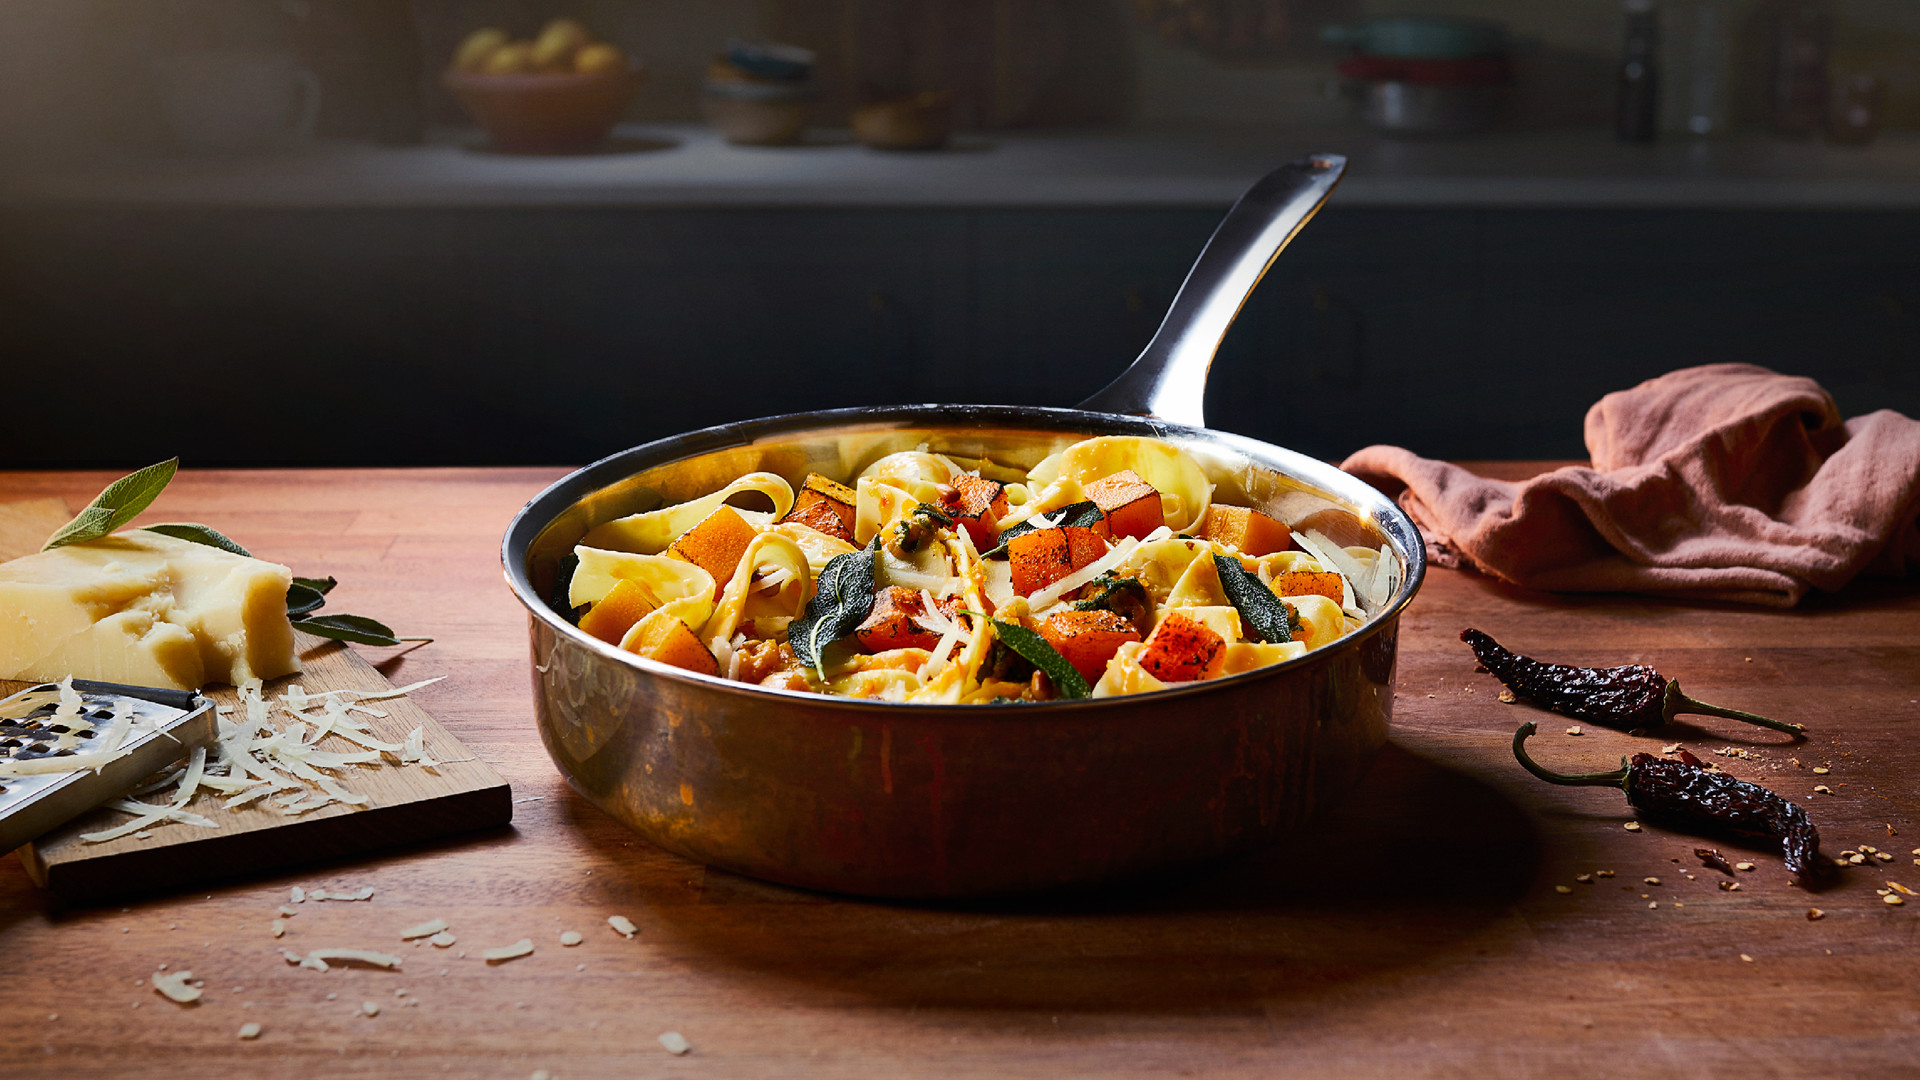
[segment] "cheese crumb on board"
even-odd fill
[[[620,915],[614,915],[607,918],[607,923],[612,929],[628,939],[633,938],[637,933],[637,927],[627,917]]]
[[[305,902],[306,898],[305,890],[301,887],[296,885],[291,887],[290,894],[290,901],[295,904]]]
[[[559,936],[560,943],[566,947],[572,947],[580,944],[584,941],[584,937],[580,932],[570,930],[562,932]]]
[[[239,1039],[248,1040],[257,1039],[261,1033],[262,1029],[260,1024],[256,1022],[249,1022],[244,1024],[239,1028],[238,1035]]]
[[[440,934],[448,929],[448,924],[442,919],[437,918],[403,930],[399,935],[402,940],[412,940],[420,938],[430,938]]]
[[[439,948],[447,948],[456,943],[457,939],[451,932],[443,931],[433,935],[429,940],[430,944]]]
[[[361,1006],[361,1011],[363,1015],[370,1018],[379,1016],[380,1011],[380,1007],[377,1003],[370,1001],[364,1001]]]
[[[176,1003],[189,1004],[199,999],[203,992],[189,983],[192,973],[189,969],[167,974],[164,970],[152,976],[151,981],[154,990]]]
[[[283,919],[274,919],[271,925],[272,936],[276,938],[284,937],[287,927],[287,922]]]
[[[529,955],[534,952],[534,946],[531,939],[523,939],[511,945],[484,950],[482,956],[488,964],[499,963]]]
[[[691,1045],[687,1039],[676,1031],[669,1031],[658,1036],[658,1041],[668,1052],[677,1056],[687,1054],[691,1049]]]

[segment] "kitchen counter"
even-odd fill
[[[0,169],[0,204],[60,203],[277,208],[674,207],[1226,207],[1256,178],[1284,160],[1315,152],[1340,152],[1354,159],[1336,203],[1356,207],[1872,209],[1920,208],[1920,132],[1889,132],[1867,148],[1784,141],[1755,134],[1717,140],[1670,139],[1652,146],[1622,145],[1601,129],[1500,132],[1451,140],[1392,140],[1346,127],[1287,131],[1018,131],[961,137],[947,153],[885,153],[854,145],[843,132],[822,132],[813,145],[785,148],[731,147],[702,125],[622,126],[605,152],[563,157],[516,157],[475,150],[479,135],[463,131],[438,131],[427,145],[407,149],[328,141],[251,157],[109,156],[81,165],[46,165],[23,153]]]
[[[1891,879],[1919,888],[1920,587],[1869,581],[1790,613],[1619,597],[1555,597],[1507,588],[1470,574],[1435,569],[1404,619],[1393,740],[1361,790],[1288,848],[1147,885],[965,908],[885,905],[798,892],[711,871],[648,846],[568,790],[533,730],[524,615],[499,580],[498,541],[511,514],[563,469],[183,472],[160,502],[160,517],[204,521],[302,574],[337,574],[335,605],[437,637],[420,649],[365,651],[396,684],[445,675],[414,698],[512,783],[518,804],[512,829],[369,859],[96,910],[51,904],[12,859],[0,871],[0,967],[12,1004],[0,1047],[7,1077],[241,1076],[426,1077],[850,1076],[1772,1076],[1906,1074],[1920,1052],[1920,899],[1892,907],[1875,893]],[[1647,827],[1638,833],[1618,792],[1541,785],[1513,764],[1507,742],[1522,719],[1542,720],[1534,756],[1572,772],[1678,741],[1732,773],[1766,783],[1809,808],[1830,853],[1872,844],[1897,857],[1848,870],[1818,896],[1790,884],[1777,854]],[[1702,699],[1808,723],[1805,743],[1714,719],[1637,739],[1502,703],[1455,636],[1469,624],[1546,658],[1603,663],[1652,661]],[[279,957],[280,945],[348,944],[403,952],[405,971],[293,969]],[[0,499],[58,496],[77,508],[112,477],[102,472],[0,473]],[[291,885],[375,889],[366,904],[305,904],[283,942],[268,930]],[[139,984],[164,963],[207,980],[200,1003],[180,1008]],[[438,916],[452,923],[466,958],[400,946],[398,930]],[[1709,845],[1758,865],[1730,892],[1692,853]],[[533,956],[489,967],[479,948],[533,938]],[[655,1040],[678,1030],[694,1049],[676,1059]],[[639,924],[631,942],[606,929],[614,913]],[[577,949],[557,944],[567,928],[587,935]],[[257,1041],[235,1037],[249,1020],[264,1028]]]

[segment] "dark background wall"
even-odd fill
[[[764,414],[870,403],[947,400],[1070,405],[1105,383],[1146,341],[1220,210],[347,210],[34,208],[0,210],[0,353],[12,403],[0,464],[130,466],[176,450],[191,464],[579,463],[665,434]],[[1893,212],[1355,209],[1325,211],[1272,269],[1223,345],[1208,392],[1210,423],[1330,458],[1382,440],[1445,457],[1580,457],[1584,410],[1601,395],[1679,366],[1736,359],[1819,378],[1849,414],[1885,407],[1920,416],[1920,215]]]

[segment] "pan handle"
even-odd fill
[[[1204,427],[1204,394],[1207,374],[1221,340],[1253,289],[1278,255],[1324,203],[1346,169],[1344,155],[1320,154],[1288,163],[1261,179],[1242,195],[1216,229],[1176,295],[1158,331],[1137,359],[1113,382],[1080,404],[1086,410],[1153,416],[1194,427]]]

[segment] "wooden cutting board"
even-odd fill
[[[344,787],[371,800],[364,808],[335,803],[295,816],[285,815],[267,799],[227,811],[222,793],[202,790],[185,809],[213,820],[215,829],[170,822],[148,830],[146,840],[133,835],[99,843],[84,842],[78,834],[108,829],[132,819],[108,808],[91,812],[21,848],[19,854],[33,881],[66,900],[81,902],[172,890],[217,879],[254,876],[298,865],[341,858],[510,823],[512,795],[505,781],[409,698],[403,697],[368,703],[386,714],[385,718],[356,713],[377,739],[399,743],[416,727],[423,728],[426,751],[441,764],[432,770],[393,762],[348,768],[330,774]],[[350,646],[299,633],[297,641],[303,672],[268,682],[264,694],[271,703],[292,683],[310,693],[342,689],[381,692],[395,687]],[[72,515],[57,499],[0,505],[0,561],[37,550],[46,537]],[[241,709],[236,689],[224,685],[203,691],[220,705]],[[345,753],[365,749],[338,736],[328,736],[317,748]],[[35,684],[0,680],[0,698]],[[282,710],[275,721],[283,726],[288,718]]]

